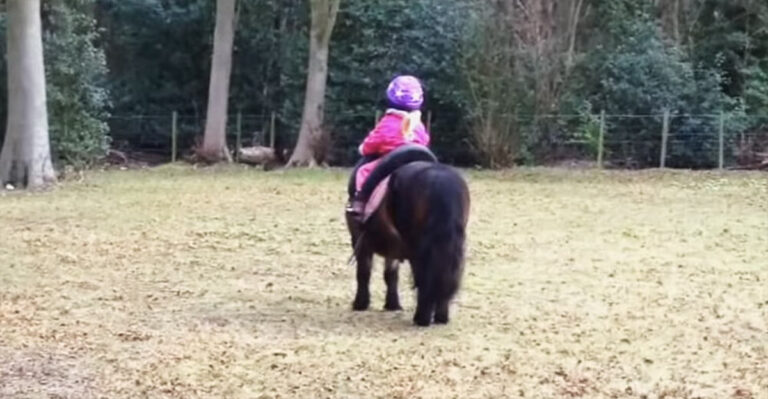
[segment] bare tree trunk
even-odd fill
[[[287,166],[307,166],[312,167],[323,161],[326,139],[323,129],[324,108],[326,84],[328,72],[327,68],[330,40],[341,0],[311,0],[311,21],[309,59],[307,81],[301,126],[297,144]]]
[[[43,54],[40,7],[40,0],[8,0],[6,5],[8,17],[7,44],[8,78],[8,107],[7,128],[3,148],[0,154],[0,182],[31,188],[38,188],[55,182],[56,178],[51,159],[46,100],[46,87]]]
[[[751,18],[747,17],[744,22],[745,26],[744,25],[745,35],[744,45],[743,54],[744,52],[743,61],[745,66],[748,67],[750,66],[750,43],[751,35],[750,24],[749,22]],[[752,9],[752,0],[747,0],[744,6],[746,13],[749,14]]]
[[[680,0],[674,0],[673,14],[672,16],[673,32],[673,36],[675,43],[679,45],[681,44],[680,23],[680,17],[681,19],[680,10]]]
[[[683,43],[681,24],[681,18],[683,18],[683,12],[686,7],[686,4],[681,4],[681,0],[656,0],[655,5],[660,9],[660,18],[663,31],[669,39],[673,41],[677,45],[682,45]]]
[[[214,38],[213,53],[205,133],[202,147],[197,154],[206,161],[215,162],[226,160],[231,163],[231,157],[228,150],[226,140],[226,132],[229,90],[232,62],[232,53],[234,38],[236,14],[236,0],[217,0],[216,18]]]
[[[578,28],[582,10],[583,0],[573,0],[571,3],[571,9],[569,21],[568,40],[568,46],[565,70],[566,68],[565,76],[569,75],[574,63],[574,57],[576,46],[576,41],[578,32]]]

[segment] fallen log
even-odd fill
[[[756,164],[737,166],[729,169],[733,170],[767,170],[768,172],[768,160]]]
[[[277,161],[277,158],[274,149],[268,147],[258,146],[254,146],[252,147],[244,147],[239,150],[237,158],[238,162],[253,165],[265,165],[273,163]]]
[[[109,149],[104,159],[108,164],[115,165],[126,165],[128,162],[128,157],[124,152],[113,149]]]

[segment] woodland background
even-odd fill
[[[717,166],[718,125],[724,120],[727,164],[748,163],[765,149],[768,120],[768,3],[756,0],[543,0],[521,1],[489,0],[342,0],[330,45],[325,115],[327,162],[344,166],[356,160],[356,146],[373,125],[376,114],[384,108],[383,90],[391,76],[402,73],[416,74],[424,80],[428,95],[425,114],[433,131],[434,148],[442,160],[459,165],[503,167],[519,164],[542,164],[567,158],[594,159],[601,112],[605,112],[605,155],[608,162],[619,167],[657,167],[664,112],[669,111],[672,138],[666,162],[671,167],[706,168]],[[216,3],[210,0],[43,0],[43,33],[51,140],[54,164],[88,167],[104,157],[108,148],[170,154],[171,113],[178,112],[180,150],[190,150],[203,130],[212,52]],[[248,0],[238,2],[229,106],[228,142],[234,141],[238,112],[244,140],[264,142],[274,112],[277,147],[292,149],[299,131],[307,72],[310,2],[290,0]],[[6,79],[0,79],[0,103],[6,104]],[[5,12],[0,13],[0,36],[6,23]],[[0,121],[4,126],[6,107],[1,106]],[[5,60],[1,60],[0,76],[5,76]]]

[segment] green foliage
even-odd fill
[[[520,54],[517,50],[514,38],[510,33],[512,27],[509,19],[492,5],[486,2],[480,2],[477,6],[470,9],[470,24],[463,39],[462,75],[466,83],[466,89],[469,95],[468,115],[470,120],[469,130],[473,149],[478,160],[484,167],[495,168],[512,166],[520,154],[523,141],[524,131],[516,114],[532,109],[532,99],[525,81],[519,75],[520,70],[517,58]]]
[[[98,37],[93,11],[93,1],[85,0],[59,0],[46,2],[43,10],[45,31],[44,36],[44,45],[46,61],[47,94],[53,157],[59,162],[77,167],[84,167],[106,154],[108,147],[106,118],[108,117],[109,93],[105,87],[106,69],[106,61],[104,53],[96,44]]]
[[[215,3],[209,0],[99,0],[100,23],[104,28],[115,114],[145,116],[138,121],[128,123],[124,120],[114,120],[111,125],[112,136],[123,144],[168,150],[171,112],[176,111],[180,114],[180,148],[188,148],[193,145],[195,136],[201,134],[204,124],[211,58]],[[307,10],[303,3],[290,0],[239,1],[230,90],[230,109],[232,114],[240,111],[249,115],[266,115],[273,111],[278,111],[278,144],[289,137],[298,123],[303,98],[307,52],[306,24]],[[249,128],[263,131],[267,127],[260,125]]]
[[[725,96],[721,89],[723,79],[718,69],[696,68],[678,48],[665,41],[658,26],[650,16],[642,11],[633,10],[631,15],[615,13],[628,11],[617,3],[609,3],[607,12],[612,22],[603,36],[595,37],[599,43],[579,68],[574,98],[585,98],[594,110],[604,110],[610,115],[660,115],[667,109],[674,115],[711,114],[737,109],[738,102]],[[634,118],[629,116],[610,119],[607,126],[613,145],[608,144],[610,149],[621,157],[620,161],[635,166],[653,166],[658,164],[662,119],[658,118]],[[684,165],[692,167],[712,166],[716,160],[717,152],[711,147],[717,143],[713,138],[717,136],[716,118],[707,117],[697,118],[680,117],[673,119],[670,130],[675,137],[674,145],[670,145],[668,166]]]
[[[205,108],[205,102],[201,100],[207,94],[207,89],[213,27],[213,2],[205,0],[181,1],[139,0],[99,0],[99,22],[105,33],[103,38],[108,58],[110,85],[113,95],[115,113],[149,114],[168,113],[173,110],[202,114]]]
[[[120,119],[112,121],[110,128],[113,139],[121,145],[129,144],[168,149],[170,130],[170,116],[172,111],[194,117],[183,119],[181,129],[186,131],[202,130],[208,88],[214,19],[214,2],[207,0],[97,0],[98,20],[105,33],[102,38],[107,57],[109,72],[109,89],[112,94],[113,112],[118,115],[143,116],[161,116],[161,118],[141,118],[130,124]],[[192,145],[192,136],[184,136],[180,144],[186,148]]]
[[[604,109],[607,113],[642,114],[658,114],[668,108],[674,109],[681,106],[682,90],[688,81],[693,78],[693,71],[689,64],[683,61],[683,55],[676,49],[664,43],[659,29],[648,16],[644,15],[633,19],[623,19],[622,25],[612,28],[617,32],[621,32],[621,36],[609,36],[612,40],[600,41],[608,45],[597,45],[580,66],[580,83],[586,86],[587,91],[579,94],[585,95],[595,109]]]
[[[346,164],[355,161],[357,145],[372,127],[376,111],[385,107],[383,93],[389,80],[396,74],[413,73],[424,79],[428,95],[426,107],[438,122],[433,125],[433,146],[445,161],[471,162],[471,155],[464,142],[463,124],[465,93],[460,86],[458,55],[463,23],[458,5],[436,0],[374,0],[363,2],[343,2],[331,43],[326,118],[334,143],[333,162]],[[100,0],[100,23],[104,27],[115,115],[169,115],[174,109],[182,115],[197,115],[183,120],[182,131],[192,133],[182,137],[181,147],[190,146],[196,129],[201,127],[207,90],[213,15],[210,2],[201,0],[179,1]],[[306,79],[308,35],[308,4],[291,0],[273,0],[260,2],[242,1],[239,6],[229,109],[252,115],[265,115],[273,111],[278,112],[278,145],[290,146],[298,133]],[[140,135],[133,126],[116,119],[112,125],[112,136],[117,140],[164,148],[169,140],[167,119],[144,120]],[[264,125],[251,128],[266,130]]]
[[[106,87],[106,60],[103,50],[98,47],[99,36],[94,16],[94,0],[52,0],[42,3],[43,35],[50,133],[53,157],[56,163],[78,167],[85,167],[104,155],[108,147],[108,127],[105,121],[108,117],[109,93]],[[0,98],[3,104],[0,112],[1,138],[5,133],[7,87],[5,58],[0,59]],[[5,13],[0,15],[0,49],[5,55]]]
[[[745,78],[744,99],[747,112],[755,114],[764,113],[768,112],[768,67],[762,67],[755,65],[744,69],[743,73]]]
[[[426,107],[438,122],[432,126],[434,148],[445,161],[470,162],[471,155],[463,142],[464,93],[460,86],[458,54],[463,23],[459,6],[439,0],[374,0],[363,2],[343,2],[331,42],[326,120],[335,144],[333,158],[336,163],[351,163],[357,158],[355,148],[371,128],[376,110],[384,107],[383,93],[389,80],[397,73],[414,73],[425,81],[428,97]],[[191,133],[182,137],[181,147],[192,145],[193,136],[202,125],[207,90],[213,17],[212,2],[201,0],[178,1],[142,0],[99,0],[100,22],[105,30],[104,40],[109,62],[110,82],[115,115],[169,115],[174,109],[182,115],[196,115],[182,120],[182,131]],[[239,1],[238,19],[229,109],[252,115],[278,113],[278,145],[290,146],[298,133],[306,79],[308,35],[308,9],[306,3],[292,0]],[[119,119],[112,123],[112,135],[116,140],[167,149],[169,126],[166,119],[144,119],[139,130]],[[251,126],[265,131],[266,126]]]
[[[594,111],[589,103],[585,103],[578,111],[578,124],[575,130],[576,130],[575,139],[585,141],[588,154],[592,159],[596,158],[599,149],[600,141],[599,141],[601,122],[600,115]],[[604,156],[609,154],[604,153]]]
[[[305,88],[308,46],[308,4],[291,0],[275,0],[259,2],[240,2],[239,18],[235,43],[235,50],[231,91],[232,109],[239,109],[246,113],[266,115],[271,112],[277,112],[278,146],[289,146],[296,138],[298,133]],[[263,131],[267,129],[265,116],[263,126],[255,126]]]
[[[721,70],[729,83],[724,86],[726,93],[733,97],[742,96],[750,78],[750,72],[756,64],[768,57],[768,3],[760,1],[744,0],[709,0],[700,2],[699,17],[692,34],[690,50],[693,59],[709,68]]]
[[[463,123],[464,103],[458,60],[464,24],[461,5],[439,0],[372,0],[368,1],[344,1],[331,44],[331,54],[327,113],[328,121],[333,127],[337,161],[349,162],[355,158],[357,145],[373,126],[375,111],[386,107],[384,93],[389,80],[398,74],[414,74],[424,81],[427,97],[424,109],[430,111],[438,122],[432,125],[433,147],[442,160],[458,162],[467,161],[470,156],[459,127]]]
[[[396,74],[411,73],[423,78],[427,91],[426,109],[432,116],[433,147],[444,162],[502,167],[519,162],[538,163],[564,156],[595,156],[600,109],[608,113],[605,148],[608,162],[637,166],[658,166],[662,111],[668,108],[672,113],[668,166],[707,167],[716,164],[719,113],[726,112],[728,143],[741,133],[759,135],[766,131],[764,119],[746,116],[768,112],[768,2],[751,0],[693,0],[676,3],[682,8],[673,15],[668,2],[623,0],[585,0],[579,20],[573,53],[569,52],[570,1],[558,2],[551,15],[530,8],[556,2],[501,2],[489,0],[372,0],[343,2],[332,39],[325,121],[333,139],[332,163],[349,164],[357,158],[356,147],[373,125],[377,110],[383,112],[385,84]],[[108,132],[113,145],[169,151],[170,114],[179,112],[180,148],[189,148],[204,126],[216,2],[207,0],[44,0],[45,55],[53,149],[59,162],[85,166],[105,152]],[[246,114],[245,138],[267,129],[269,112],[277,111],[277,146],[291,148],[298,133],[306,79],[309,14],[307,1],[283,0],[239,1],[229,110]],[[0,57],[0,127],[4,127],[6,86],[4,59]],[[0,2],[0,51],[4,52],[4,13]],[[574,141],[581,143],[578,153],[560,151]],[[550,117],[554,112],[572,117]],[[641,118],[620,115],[650,115]]]

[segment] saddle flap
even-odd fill
[[[364,221],[367,221],[370,216],[379,208],[387,192],[390,176],[388,176],[379,183],[377,185],[370,196],[365,206],[364,215]]]

